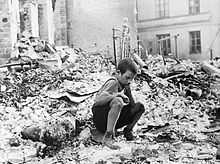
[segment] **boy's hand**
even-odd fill
[[[117,94],[117,97],[121,97],[122,98],[124,103],[127,104],[129,104],[130,100],[129,99],[124,93],[124,91],[120,92]]]

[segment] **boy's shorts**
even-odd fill
[[[101,132],[105,133],[107,127],[107,123],[108,115],[110,109],[110,105],[108,103],[107,105],[101,106],[93,106],[92,109],[93,117],[93,121],[97,129]],[[116,129],[122,128],[122,127],[131,123],[133,119],[133,117],[131,113],[131,106],[129,105],[123,107],[118,120],[116,124]]]

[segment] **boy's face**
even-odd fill
[[[129,85],[134,78],[136,74],[135,74],[129,70],[128,70],[123,74],[120,73],[119,80],[121,84],[125,85]]]

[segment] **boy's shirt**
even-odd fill
[[[124,94],[129,98],[129,105],[134,105],[134,101],[133,97],[131,93],[130,87],[129,85],[123,86],[120,83],[116,77],[114,77],[110,79],[106,81],[106,82],[101,88],[97,94],[95,100],[94,106],[100,106],[105,105],[111,101],[111,100],[117,96],[117,93],[121,92],[124,88],[125,90]]]

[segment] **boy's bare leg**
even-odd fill
[[[110,147],[114,149],[115,149],[119,148],[116,146],[116,147],[112,145],[112,143],[115,131],[115,127],[118,119],[120,115],[121,110],[123,107],[123,100],[121,98],[117,97],[115,98],[114,98],[110,104],[110,110],[108,114],[107,127],[107,128],[106,132],[103,138],[103,143],[107,144]]]
[[[121,110],[123,106],[123,100],[119,97],[115,97],[117,98],[114,98],[110,104],[110,110],[108,114],[107,126],[107,130],[105,131],[110,132],[114,133],[115,131],[115,127],[118,119],[120,115]]]
[[[126,140],[131,140],[133,139],[132,130],[133,128],[136,124],[144,112],[145,111],[144,106],[144,105],[140,103],[136,103],[134,108],[131,110],[131,114],[134,115],[133,119],[131,123],[126,126],[128,127],[125,127],[124,131],[125,137],[128,139]]]

